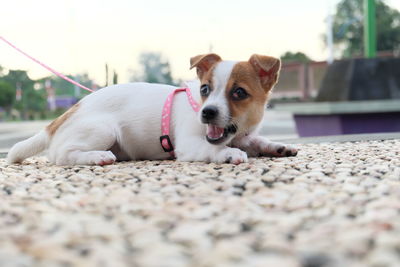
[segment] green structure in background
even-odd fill
[[[364,54],[366,58],[372,58],[376,57],[377,46],[376,29],[376,19],[375,4],[375,0],[364,0],[364,45],[365,49],[364,50]]]

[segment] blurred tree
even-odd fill
[[[8,83],[13,87],[14,91],[13,95],[15,96],[15,89],[17,85],[21,87],[22,91],[22,97],[21,101],[14,101],[13,107],[18,110],[22,111],[22,115],[24,119],[28,119],[32,118],[32,112],[39,112],[45,110],[47,105],[46,95],[44,90],[35,90],[33,84],[34,86],[34,81],[29,78],[26,71],[22,70],[9,70],[8,74],[2,77],[2,80]]]
[[[89,76],[88,73],[84,72],[86,73],[76,75],[74,76],[71,75],[70,78],[89,88],[93,88],[95,83]],[[87,91],[78,87],[78,88],[80,91],[80,98],[81,98],[91,93]]]
[[[342,51],[342,56],[345,57],[359,56],[363,54],[363,27],[364,29],[363,20],[363,0],[343,0],[337,4],[336,14],[334,16],[334,23],[333,27],[334,35],[334,43],[337,44]],[[400,48],[400,12],[397,10],[392,8],[385,3],[384,0],[376,0],[376,16],[377,38],[377,51],[394,51]]]
[[[108,86],[108,82],[109,78],[108,79],[109,74],[109,70],[107,62],[105,65],[105,81],[106,79],[105,86],[103,87],[107,87]]]
[[[3,77],[2,79],[7,82],[14,86],[18,83],[20,84],[22,88],[31,87],[33,88],[33,82],[29,77],[27,74],[27,72],[23,70],[9,70],[8,74],[4,76]]]
[[[289,51],[287,52],[281,56],[281,60],[284,62],[303,62],[303,63],[311,61],[311,59],[305,54],[301,52],[291,52]]]
[[[56,95],[61,96],[59,95],[68,96],[75,96],[75,85],[74,85],[67,81],[59,77],[55,76],[50,76],[39,79],[35,82],[42,84],[43,89],[46,80],[50,80],[51,82],[52,87],[56,89]],[[76,81],[85,86],[89,88],[92,88],[94,83],[90,78],[87,73],[82,73],[84,74],[79,74],[74,76],[70,75],[65,75],[71,79]],[[80,90],[80,98],[88,94],[89,94],[89,92],[78,87],[78,90]]]
[[[33,119],[32,113],[35,112],[42,112],[47,110],[47,95],[45,91],[46,90],[36,90],[31,88],[23,91],[22,100],[25,106],[24,109],[29,114],[25,114],[25,119]]]
[[[4,108],[7,111],[9,111],[13,104],[13,102],[15,98],[15,90],[11,84],[5,81],[0,81],[0,107]]]
[[[55,88],[55,92],[56,96],[66,96],[75,97],[79,99],[90,93],[89,92],[79,88],[66,81],[65,80],[55,76],[48,76],[34,81],[30,79],[26,71],[22,70],[9,70],[5,76],[1,71],[3,70],[0,65],[0,106],[4,108],[8,111],[11,109],[15,109],[21,112],[23,119],[34,119],[39,113],[41,117],[46,116],[54,116],[50,113],[48,113],[47,102],[47,93],[45,89],[45,84],[48,79],[51,83],[51,87]],[[79,82],[80,83],[89,88],[93,87],[94,83],[90,78],[87,73],[83,73],[74,76],[68,75],[68,77]],[[16,98],[17,92],[17,88],[20,88],[21,97],[18,101]],[[78,96],[76,90],[76,89],[80,90]]]
[[[113,84],[117,84],[118,82],[118,75],[116,71],[114,69],[113,74]]]
[[[142,52],[139,58],[139,61],[142,67],[142,70],[140,74],[135,74],[131,77],[130,81],[143,81],[153,83],[174,84],[168,60],[163,59],[161,53],[151,52]]]

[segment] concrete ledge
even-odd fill
[[[281,139],[276,141],[284,143],[293,144],[300,144],[319,143],[323,143],[346,142],[368,141],[385,140],[389,140],[400,139],[400,131],[395,133],[385,133],[363,134],[339,135],[326,136],[308,137],[292,139]]]
[[[377,113],[400,112],[400,100],[374,100],[372,101],[359,101],[337,102],[318,102],[308,103],[286,104],[280,104],[275,106],[274,109],[278,111],[285,111],[292,112],[297,115],[326,115],[330,114],[367,113]]]

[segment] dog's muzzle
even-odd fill
[[[225,141],[231,134],[235,134],[237,130],[237,126],[231,123],[224,127],[219,126],[222,124],[219,121],[219,113],[218,107],[212,105],[208,105],[202,109],[201,114],[201,119],[202,123],[207,124],[207,129],[206,138],[209,143],[214,144],[219,144]]]

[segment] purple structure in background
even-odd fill
[[[387,113],[374,113],[352,114],[313,115],[294,115],[296,126],[298,133],[301,137],[320,136],[335,135],[369,133],[392,132],[400,132],[400,112],[391,112]]]
[[[368,101],[327,102],[287,104],[282,104],[276,107],[277,110],[284,111],[289,111],[293,114],[299,136],[303,137],[350,134],[371,133],[396,132],[400,132],[400,100],[372,100]]]
[[[64,108],[66,109],[70,107],[79,101],[78,100],[78,99],[74,97],[68,96],[57,96],[55,100],[56,106],[58,108]]]

